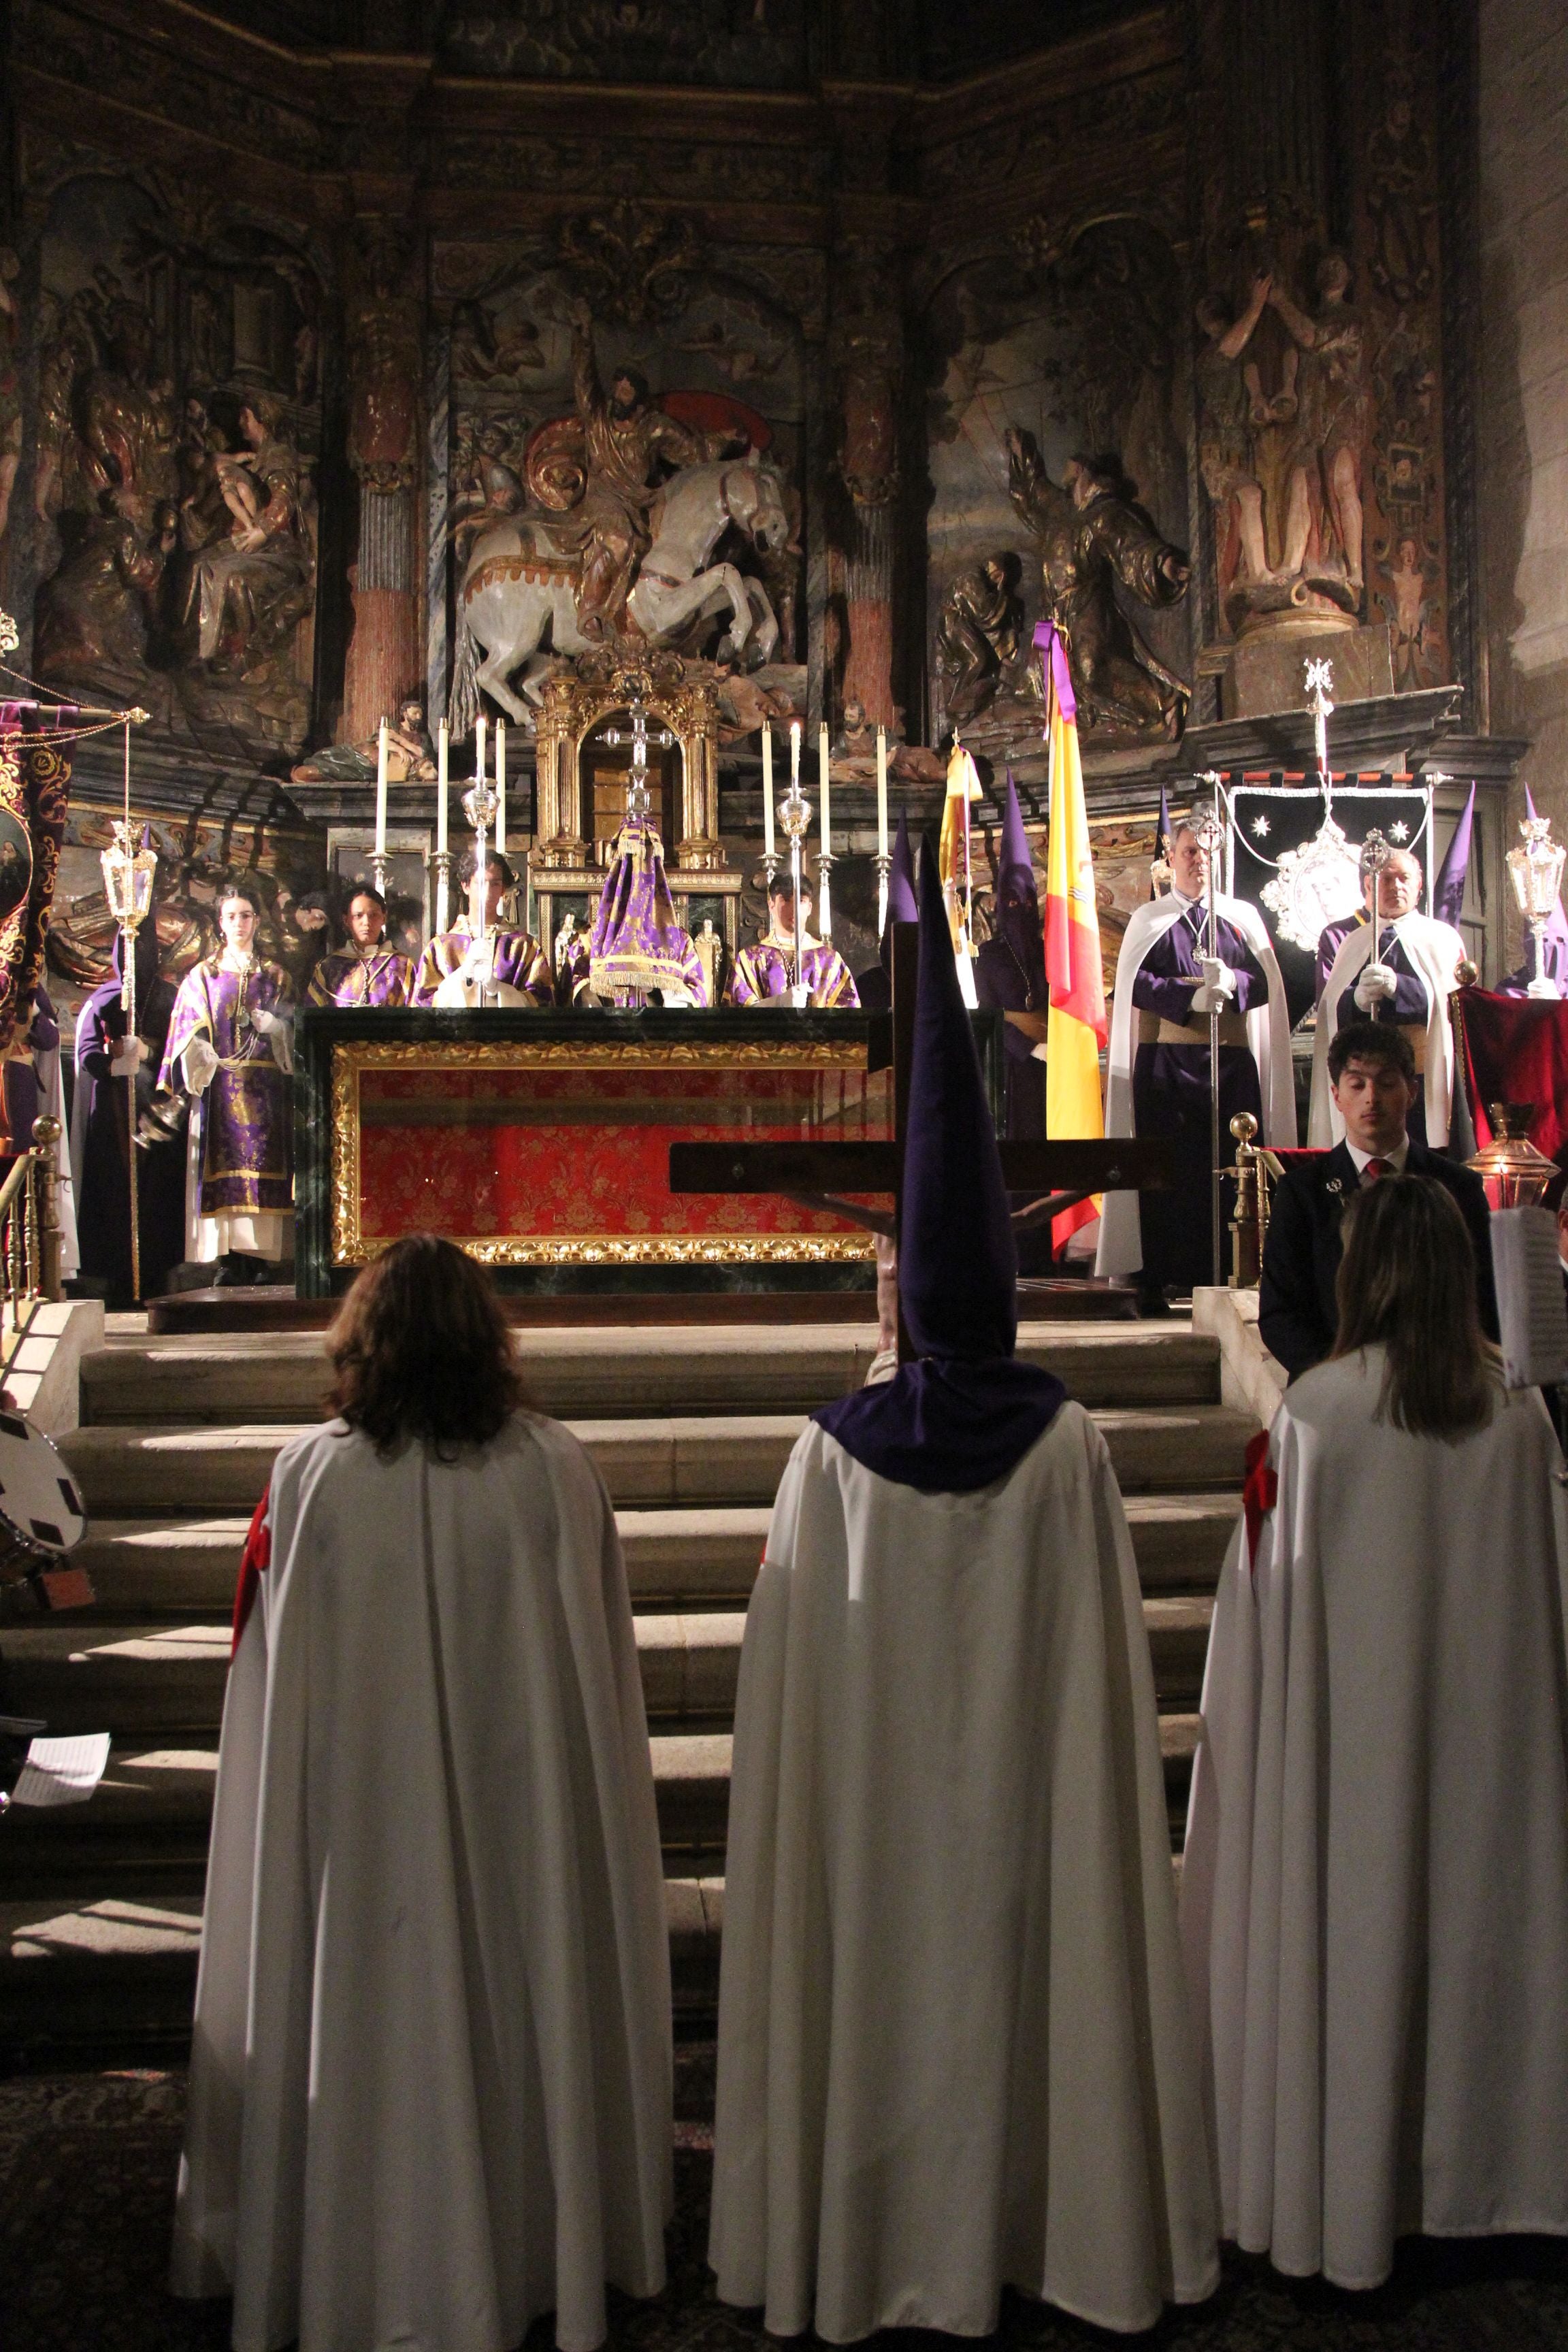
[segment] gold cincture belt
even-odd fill
[[[1201,1017],[1187,1024],[1174,1023],[1142,1007],[1138,1011],[1138,1044],[1187,1044],[1207,1046],[1211,1041],[1208,1018]],[[1218,1030],[1220,1045],[1247,1046],[1247,1041],[1246,1015],[1229,1011],[1219,1015]]]

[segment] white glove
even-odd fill
[[[480,980],[489,980],[492,973],[496,949],[496,934],[490,931],[481,940],[474,940],[464,955],[459,971],[464,975]]]
[[[1371,1013],[1375,1005],[1394,996],[1397,990],[1397,975],[1391,967],[1380,961],[1368,961],[1358,979],[1353,993],[1354,1003],[1364,1013]]]
[[[134,1075],[147,1056],[146,1042],[137,1036],[124,1041],[110,1059],[110,1073],[117,1077],[129,1077]]]
[[[219,1065],[220,1058],[208,1040],[200,1036],[192,1038],[184,1050],[183,1057],[185,1090],[191,1095],[201,1095],[205,1092]]]
[[[1204,1015],[1224,1012],[1235,998],[1237,992],[1236,975],[1221,958],[1200,958],[1199,968],[1203,977],[1202,984],[1194,992],[1192,1002],[1193,1013]]]

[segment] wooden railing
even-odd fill
[[[0,1386],[5,1384],[39,1304],[62,1297],[56,1153],[61,1133],[60,1121],[45,1113],[34,1122],[32,1147],[16,1155],[0,1185],[0,1344],[5,1350]]]

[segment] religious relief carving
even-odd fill
[[[141,701],[153,714],[155,732],[226,755],[264,759],[301,750],[309,719],[316,561],[313,462],[320,412],[298,394],[300,334],[317,334],[318,283],[300,257],[250,228],[221,233],[197,207],[173,217],[128,184],[76,183],[58,194],[44,247],[35,507],[44,575],[37,595],[34,667],[48,684],[83,698]],[[214,243],[193,244],[197,227]]]
[[[1170,606],[1185,595],[1191,569],[1185,552],[1163,539],[1129,485],[1105,459],[1069,458],[1059,485],[1049,478],[1032,434],[1013,427],[1006,435],[1009,494],[1016,510],[1037,541],[1041,570],[1043,615],[1059,625],[1067,638],[1079,726],[1134,740],[1180,734],[1191,689],[1142,643],[1117,601],[1117,587],[1148,608]]]
[[[702,250],[691,222],[682,216],[652,212],[625,198],[606,211],[567,218],[559,226],[556,258],[563,275],[583,289],[593,307],[610,319],[629,326],[643,323],[681,310],[689,297],[692,278],[702,259]]]
[[[1360,614],[1364,585],[1363,472],[1371,423],[1369,330],[1363,312],[1349,299],[1350,270],[1344,256],[1331,250],[1316,266],[1316,309],[1307,311],[1273,270],[1257,275],[1235,317],[1222,296],[1207,295],[1196,307],[1205,346],[1197,360],[1200,467],[1214,507],[1221,610],[1235,635],[1281,625],[1299,628],[1305,614],[1343,625]]]
[[[772,433],[763,419],[725,394],[671,394],[656,402],[642,369],[626,362],[601,373],[590,304],[580,295],[567,302],[573,412],[538,422],[521,444],[500,417],[485,424],[452,512],[462,563],[458,599],[459,627],[450,708],[454,726],[469,724],[485,692],[510,716],[523,719],[539,701],[552,667],[602,642],[639,641],[753,667],[769,663],[780,643],[780,621],[763,579],[729,561],[711,562],[719,540],[731,528],[755,551],[758,563],[798,558],[798,504],[784,469],[762,452]]]
[[[955,725],[973,719],[991,707],[1007,677],[1017,684],[1019,666],[1026,656],[1025,608],[1017,589],[1021,562],[1012,551],[994,551],[978,568],[960,574],[949,590],[940,614],[937,631],[938,660],[943,674],[943,704],[949,719]]]
[[[4,538],[8,525],[11,501],[20,461],[23,426],[19,373],[20,318],[16,285],[20,272],[19,259],[13,248],[0,246],[0,538]]]

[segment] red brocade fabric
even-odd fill
[[[1490,1105],[1500,1102],[1533,1105],[1536,1112],[1528,1132],[1531,1144],[1563,1166],[1568,1166],[1568,1002],[1521,998],[1468,987],[1458,992],[1455,1003],[1463,1040],[1461,1063],[1479,1147],[1492,1140]]]

